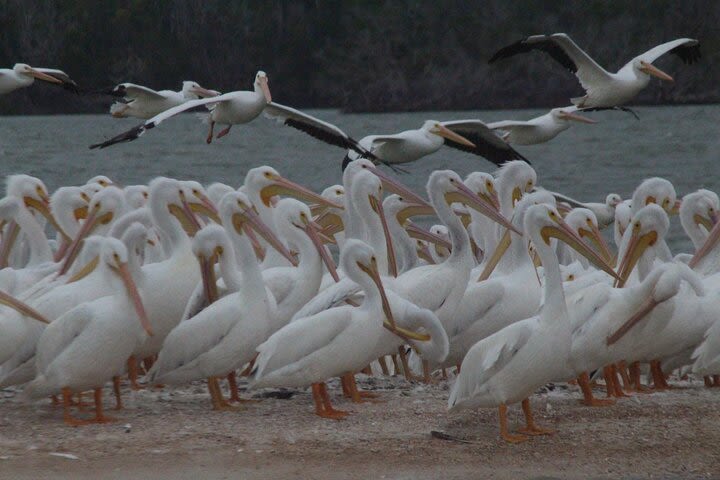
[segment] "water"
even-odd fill
[[[315,140],[298,131],[261,118],[247,125],[233,127],[229,135],[211,145],[205,145],[206,128],[195,116],[188,114],[169,121],[132,143],[121,144],[101,151],[87,149],[88,145],[112,136],[137,124],[135,119],[116,120],[107,115],[4,117],[0,120],[0,158],[3,174],[26,173],[42,178],[51,190],[63,185],[81,184],[94,175],[104,174],[121,184],[146,183],[157,175],[196,179],[203,183],[218,181],[238,186],[249,168],[265,164],[273,166],[284,175],[317,191],[341,181],[341,161],[345,152]],[[539,184],[583,201],[603,201],[607,193],[616,192],[627,198],[641,180],[650,176],[661,176],[671,180],[680,196],[702,187],[720,192],[720,177],[715,172],[720,140],[717,129],[720,118],[720,105],[637,108],[640,121],[625,113],[601,112],[589,114],[600,123],[593,125],[576,124],[547,144],[518,147],[538,171]],[[356,138],[372,133],[389,133],[419,127],[425,119],[445,120],[467,118],[480,118],[487,122],[505,119],[529,119],[547,110],[536,110],[395,113],[385,114],[343,114],[329,109],[309,112],[335,124]],[[494,171],[495,166],[480,158],[444,147],[439,152],[406,166],[411,173],[399,178],[416,191],[423,191],[429,173],[436,169],[454,169],[463,176],[474,170]],[[689,251],[691,246],[674,218],[670,241],[672,251]]]

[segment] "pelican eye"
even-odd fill
[[[272,176],[271,172],[265,172],[264,175],[267,178],[272,178]]]
[[[335,193],[337,195],[341,195],[344,193],[340,190],[336,190]]]
[[[593,225],[594,227],[592,220],[589,218],[587,218],[586,221],[587,224],[592,227]]]
[[[96,201],[95,208],[99,210],[100,209],[102,208],[101,203],[101,201],[98,201],[97,203]]]
[[[575,278],[576,277],[572,274],[570,274],[569,276],[568,274],[567,280],[569,281],[573,281]]]
[[[148,196],[148,192],[144,191],[143,190],[142,195],[145,199],[147,199],[149,195]]]
[[[217,246],[216,249],[216,253],[219,255],[217,256],[222,256],[224,252],[224,250],[222,246]]]
[[[193,189],[192,192],[194,195],[199,196],[200,193],[199,190],[195,189]]]

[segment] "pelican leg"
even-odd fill
[[[397,375],[400,371],[401,370],[400,365],[398,362],[398,356],[396,355],[391,355],[391,357],[394,367],[394,375]]]
[[[337,410],[333,408],[324,382],[320,382],[322,383],[313,384],[313,388],[316,385],[321,399],[322,399],[323,408],[322,413],[316,413],[320,416],[324,418],[328,418],[336,420],[340,420],[349,414],[348,412]]]
[[[716,387],[720,387],[720,375],[714,375],[712,376],[713,380],[713,386]]]
[[[142,360],[143,369],[144,369],[146,374],[150,369],[151,369],[155,362],[157,358],[157,356],[153,355],[154,356],[147,357]]]
[[[528,435],[551,435],[555,433],[555,431],[550,429],[546,429],[539,427],[535,424],[533,415],[532,414],[530,402],[528,398],[527,398],[522,401],[522,407],[526,420],[526,427],[520,428],[518,431],[521,433]]]
[[[647,387],[642,384],[640,376],[640,369],[639,362],[633,362],[629,367],[630,377],[633,383],[634,387],[634,391],[641,393],[650,393],[650,391]]]
[[[108,423],[116,421],[113,417],[107,417],[103,414],[102,393],[102,388],[95,388],[94,391],[95,413],[96,413],[95,418],[90,421],[93,423]]]
[[[385,356],[381,356],[383,357],[378,358],[378,361],[381,367],[381,368],[383,375],[389,375],[389,371],[387,363]]]
[[[235,410],[241,408],[238,406],[234,406],[230,404],[224,399],[219,383],[218,377],[209,377],[208,380],[208,387],[211,392],[211,397],[213,406],[213,410]]]
[[[249,377],[251,372],[254,367],[256,358],[257,358],[257,354],[256,354],[245,369],[245,370],[242,371],[240,375],[245,377]]]
[[[428,384],[435,383],[432,381],[430,368],[429,364],[429,361],[425,360],[422,360],[423,374],[423,379],[424,383]]]
[[[623,387],[624,391],[632,391],[632,385],[630,377],[628,373],[628,369],[625,361],[619,361],[616,366],[619,373],[622,379]]]
[[[577,379],[577,382],[580,387],[584,397],[582,401],[581,401],[584,405],[597,407],[602,406],[608,406],[612,405],[616,402],[611,399],[598,399],[593,396],[592,389],[589,380],[589,376],[587,372],[583,372]]]
[[[447,380],[448,379],[447,372],[446,368],[442,368],[442,378],[443,380]]]
[[[72,417],[71,413],[72,397],[72,392],[69,388],[65,387],[61,391],[63,407],[63,419],[66,424],[72,426],[77,426],[86,425],[88,421]]]
[[[342,376],[341,379],[343,386],[347,388],[347,392],[345,396],[351,399],[353,403],[363,403],[366,401],[362,398],[368,398],[370,399],[378,397],[375,393],[360,391],[357,386],[354,374],[349,373]]]
[[[456,366],[456,375],[459,375],[461,371],[461,363],[457,363]]]
[[[513,434],[509,433],[507,425],[507,407],[504,403],[499,406],[499,416],[500,434],[502,438],[506,441],[510,443],[519,443],[525,441],[529,439],[527,435]]]
[[[623,390],[619,380],[618,375],[617,368],[615,364],[609,364],[609,375],[612,380],[612,384],[615,396],[619,398],[628,396]]]
[[[672,388],[667,382],[664,374],[662,371],[661,364],[659,360],[655,360],[650,362],[651,372],[653,379],[654,390],[666,390]]]
[[[235,372],[233,371],[227,375],[227,379],[230,392],[230,401],[239,402],[241,401],[239,394]]]
[[[223,137],[229,133],[232,125],[228,125],[225,129],[221,130],[217,135],[216,138],[219,139]]]
[[[706,388],[711,388],[714,386],[714,382],[711,376],[703,376],[704,384]]]
[[[140,390],[142,387],[137,383],[138,375],[138,362],[136,356],[130,356],[127,362],[128,372],[128,378],[130,382],[130,386],[132,390]]]
[[[400,346],[398,349],[398,353],[401,361],[403,373],[407,381],[414,381],[415,379],[411,372],[408,364],[407,357],[405,351],[404,346]]]
[[[214,121],[210,120],[210,126],[208,135],[206,139],[206,143],[209,144],[212,142],[213,134],[215,123]]]
[[[610,374],[610,370],[608,365],[603,368],[603,376],[605,381],[606,389],[606,397],[609,398],[615,396],[615,391],[613,383],[613,379]]]
[[[113,387],[116,403],[115,410],[119,410],[123,408],[121,395],[120,384],[120,376],[113,376],[112,381],[113,379]]]
[[[55,406],[59,406],[61,403],[57,395],[52,395],[51,397],[52,405]],[[707,387],[707,383],[706,381],[706,385]]]

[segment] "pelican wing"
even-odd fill
[[[335,283],[319,293],[302,307],[293,317],[291,321],[311,316],[331,308],[335,306],[361,291],[360,287],[357,283],[346,277],[339,282]]]
[[[117,143],[133,141],[145,133],[145,131],[152,129],[164,121],[181,113],[199,106],[209,105],[233,100],[235,91],[218,96],[188,101],[178,106],[168,109],[153,117],[147,120],[143,123],[103,142],[91,145],[90,149],[100,148],[100,149],[108,147]]]
[[[611,74],[599,65],[586,53],[567,35],[562,32],[550,35],[538,35],[530,36],[500,50],[488,61],[490,63],[522,53],[526,53],[535,50],[544,51],[569,71],[577,76],[582,86],[587,90],[592,85],[610,79]]]
[[[508,161],[519,159],[530,163],[528,160],[503,140],[490,128],[482,121],[475,119],[468,119],[466,120],[459,120],[442,122],[443,126],[464,137],[474,143],[476,147],[471,147],[464,145],[445,139],[445,145],[480,156],[499,166]]]
[[[531,122],[523,121],[506,120],[486,124],[487,127],[492,130],[509,130],[520,127],[531,127],[535,126],[530,123]]]
[[[237,310],[234,305],[238,301],[237,297],[224,297],[206,308],[194,317],[182,322],[170,332],[163,344],[163,348],[156,363],[151,370],[150,375],[152,379],[161,379],[170,372],[182,368],[193,368],[198,360],[205,354],[219,344],[236,325],[239,320],[236,315],[222,314],[228,310]]]
[[[701,57],[699,40],[687,38],[681,38],[659,45],[634,58],[650,63],[653,62],[661,56],[670,53],[677,55],[686,64],[691,64],[697,62]]]
[[[336,126],[293,108],[272,102],[266,106],[264,112],[266,117],[273,119],[283,124],[299,130],[328,144],[347,149],[351,149],[362,155],[360,157],[375,158],[370,152],[359,145],[359,143]]]
[[[36,70],[51,76],[62,82],[62,87],[75,93],[79,93],[79,90],[76,82],[71,79],[68,74],[67,74],[61,70],[56,69],[44,68],[34,68]]]
[[[36,352],[36,365],[38,372],[42,372],[67,348],[73,343],[92,320],[94,318],[95,312],[89,303],[82,303],[54,320],[46,328],[38,342]]]
[[[123,83],[117,85],[111,93],[115,96],[120,96],[130,100],[151,101],[156,101],[165,99],[164,95],[148,87],[131,83]]]
[[[258,356],[252,373],[254,380],[253,385],[262,385],[262,377],[281,369],[289,373],[291,372],[295,363],[327,346],[352,323],[352,307],[347,306],[327,311],[290,323],[275,333],[265,342],[257,348]]]

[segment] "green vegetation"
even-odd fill
[[[66,70],[83,88],[96,89],[128,81],[160,89],[179,89],[182,80],[194,80],[207,87],[224,91],[249,88],[256,70],[263,69],[269,74],[274,100],[299,107],[333,107],[351,111],[366,111],[500,108],[565,105],[581,91],[574,77],[540,52],[489,66],[486,60],[498,49],[529,34],[567,32],[607,69],[615,70],[633,56],[667,40],[686,36],[700,39],[704,56],[699,65],[687,66],[670,55],[657,63],[676,78],[675,84],[654,84],[643,92],[636,103],[714,102],[720,98],[717,23],[720,13],[720,2],[654,0],[650,2],[589,0],[581,2],[557,2],[490,0],[480,1],[454,0],[418,1],[248,0],[219,2],[208,0],[55,0],[0,0],[0,66],[7,68],[18,62]],[[111,102],[98,96],[80,97],[42,85],[0,97],[0,113],[59,113],[104,111]]]

